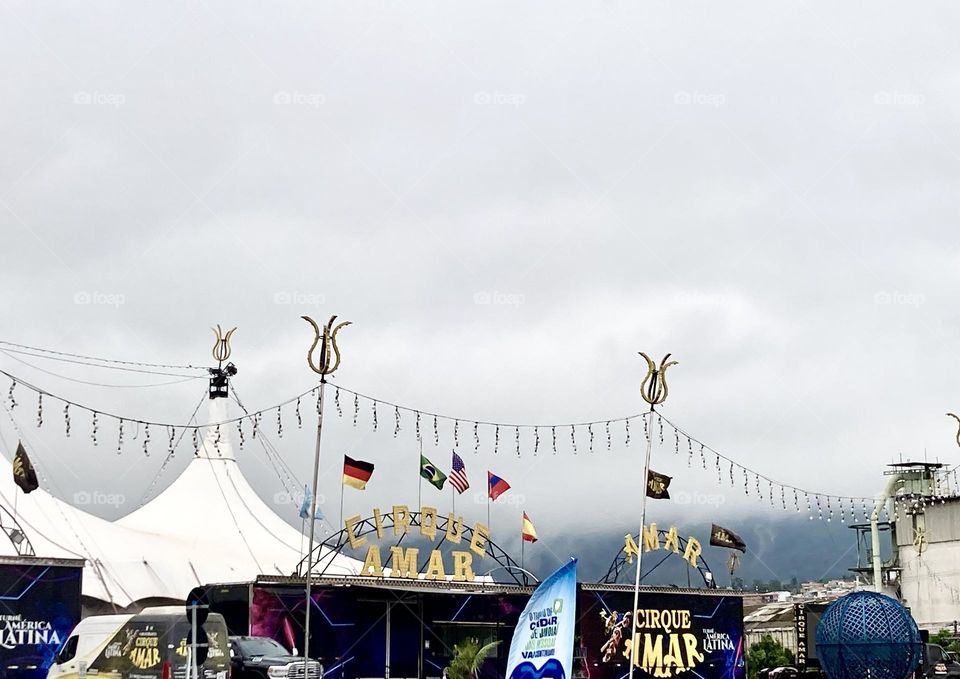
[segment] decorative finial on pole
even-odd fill
[[[666,369],[679,363],[675,361],[668,361],[671,354],[666,354],[662,360],[658,368],[652,359],[643,352],[638,352],[646,361],[648,370],[647,374],[641,384],[640,390],[643,400],[651,405],[651,410],[665,401],[668,395],[668,388],[666,382]]]
[[[207,371],[211,374],[209,385],[209,399],[224,398],[228,397],[228,378],[234,376],[237,372],[236,366],[229,362],[225,368],[222,363],[228,360],[231,354],[230,340],[237,327],[228,330],[225,335],[221,327],[218,323],[215,328],[211,328],[215,335],[215,343],[212,350],[212,356],[218,363],[217,368],[211,368]]]
[[[316,507],[317,503],[325,386],[327,382],[327,376],[333,374],[339,368],[341,357],[337,342],[337,333],[344,327],[352,323],[348,320],[335,325],[337,315],[332,315],[323,329],[309,316],[301,316],[313,327],[315,338],[307,353],[307,362],[310,368],[321,377],[318,399],[318,419],[310,512],[309,544],[307,560],[305,595],[304,645],[303,649],[304,669],[304,677],[309,679],[308,667],[310,643],[310,626],[312,603],[311,587],[312,583],[313,556],[315,541]],[[320,344],[319,360],[314,361],[314,352]]]
[[[231,353],[230,340],[232,335],[235,331],[236,327],[232,328],[224,335],[220,325],[218,323],[215,328],[211,328],[215,334],[216,340],[212,350],[213,358],[220,364],[229,359]]]
[[[958,423],[958,430],[957,434],[956,439],[958,446],[960,446],[960,417],[953,413],[947,413],[946,415],[955,419]]]
[[[324,382],[326,376],[332,374],[339,367],[341,358],[336,339],[337,333],[344,327],[352,323],[348,321],[344,321],[334,326],[337,315],[332,315],[322,331],[319,326],[310,316],[301,316],[313,327],[315,334],[315,339],[307,353],[308,364],[312,370],[321,376]],[[321,343],[319,361],[314,363],[313,355],[317,345]]]

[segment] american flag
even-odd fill
[[[465,466],[463,460],[454,452],[452,456],[452,470],[449,476],[450,483],[455,487],[460,495],[469,488],[469,483],[465,471]]]

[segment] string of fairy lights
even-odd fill
[[[489,452],[493,455],[592,455],[619,447],[630,447],[637,437],[658,442],[662,448],[672,448],[674,456],[686,458],[687,468],[698,467],[715,475],[717,485],[741,489],[746,497],[755,497],[782,511],[806,512],[811,520],[850,522],[869,521],[876,507],[885,521],[922,510],[926,505],[960,493],[957,468],[943,472],[932,481],[929,494],[900,496],[891,505],[877,508],[875,498],[814,492],[773,478],[737,462],[694,437],[655,410],[607,419],[554,424],[514,423],[458,417],[422,410],[365,394],[329,381],[334,392],[333,406],[339,419],[349,419],[355,427],[366,426],[371,432],[390,431],[395,439],[411,427],[418,443],[431,441],[436,446],[443,444],[458,452],[472,448],[473,453]],[[312,411],[319,414],[321,403],[316,386],[274,405],[225,420],[197,424],[194,416],[185,424],[126,416],[85,405],[41,388],[5,370],[0,371],[10,382],[3,403],[10,412],[28,407],[22,390],[30,391],[35,401],[35,422],[38,429],[49,423],[51,407],[59,412],[65,436],[71,437],[77,417],[89,418],[89,434],[94,447],[105,443],[104,420],[111,420],[115,425],[117,454],[122,454],[128,441],[135,440],[146,457],[158,446],[165,448],[164,467],[170,463],[183,439],[189,439],[195,455],[199,453],[201,432],[213,430],[213,446],[219,453],[219,443],[231,428],[235,428],[241,450],[249,440],[257,440],[268,425],[282,439],[286,425],[302,429],[306,415]],[[195,366],[116,361],[118,367],[138,372],[199,369]],[[112,362],[108,359],[50,351],[58,359],[102,368]],[[7,349],[37,354],[49,351],[0,341]]]

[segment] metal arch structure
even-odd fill
[[[625,547],[622,547],[612,562],[605,576],[600,580],[600,584],[617,584],[621,575],[628,564],[632,563],[632,557],[628,557],[625,551]],[[712,571],[702,555],[698,555],[696,568],[702,579],[705,587],[709,589],[717,589],[717,584]],[[652,568],[641,574],[641,583],[643,578],[648,576],[676,552],[668,549],[664,555]],[[688,539],[678,535],[678,541],[682,552],[686,550]],[[669,531],[662,529],[658,529],[658,539],[665,538]],[[643,549],[642,535],[637,541],[638,548]]]
[[[497,564],[486,573],[502,572],[507,575],[507,583],[524,587],[539,584],[539,579],[523,567],[488,536],[485,540],[485,555],[491,558]],[[350,543],[348,531],[344,528],[317,545],[314,551],[312,577],[324,577],[336,558]],[[371,516],[353,524],[353,534],[355,539],[377,533],[375,517]],[[433,549],[439,549],[447,540],[447,530],[450,516],[436,516],[436,534],[442,536]],[[393,531],[393,512],[381,514],[380,531]],[[474,528],[464,523],[461,531],[462,541],[468,544],[473,540]],[[410,519],[410,528],[419,528],[421,524],[421,511],[409,511],[408,515]],[[308,558],[304,557],[299,563],[295,575],[302,577],[306,576]],[[394,546],[399,546],[407,535],[405,531],[396,542]],[[418,574],[422,574],[427,564],[418,567]],[[383,578],[387,580],[402,580],[399,578]]]
[[[18,556],[36,556],[35,550],[27,534],[11,512],[0,504],[0,527],[13,546]]]

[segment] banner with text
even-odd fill
[[[567,679],[572,677],[573,644],[576,621],[576,560],[573,559],[552,574],[537,587],[520,616],[511,643],[506,674],[508,679]]]

